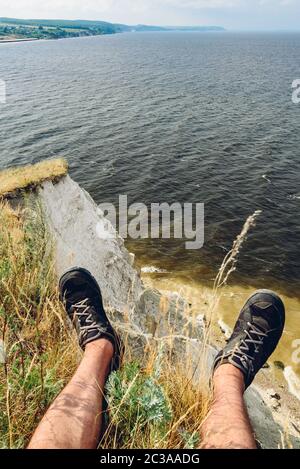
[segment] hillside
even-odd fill
[[[210,27],[165,27],[157,26],[137,25],[131,26],[122,24],[118,24],[101,21],[75,20],[62,20],[32,19],[19,19],[2,17],[0,20],[0,41],[30,39],[55,39],[73,37],[90,36],[108,34],[113,34],[125,32],[144,32],[167,31],[197,31],[201,32],[212,31],[224,31],[223,28],[214,26]]]

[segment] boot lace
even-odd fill
[[[104,330],[94,319],[93,314],[95,311],[94,307],[88,304],[88,299],[86,299],[72,305],[73,321],[77,319],[79,326],[79,339],[80,343],[84,343],[90,333],[95,334],[94,337],[95,339],[100,338]]]
[[[233,357],[238,358],[246,369],[248,371],[252,371],[254,367],[253,368],[253,363],[256,357],[256,354],[260,353],[261,347],[264,343],[264,340],[268,335],[267,331],[264,332],[253,324],[248,321],[247,325],[250,329],[245,329],[246,338],[242,340],[240,344],[236,347],[233,353]],[[250,354],[251,348],[254,344],[254,353]]]

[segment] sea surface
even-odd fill
[[[276,285],[289,296],[299,297],[300,273],[300,105],[293,104],[291,83],[300,76],[300,34],[250,33],[170,33],[123,34],[98,37],[5,44],[0,44],[0,79],[7,82],[7,104],[0,104],[0,167],[4,168],[61,156],[68,158],[72,177],[91,193],[97,202],[117,202],[119,194],[127,194],[129,203],[178,202],[205,203],[205,246],[200,251],[187,251],[183,240],[138,240],[127,243],[141,265],[157,266],[184,278],[209,284],[248,216],[257,210],[263,210],[241,251],[236,271],[231,280],[235,283],[265,287]]]

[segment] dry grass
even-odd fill
[[[22,210],[13,211],[8,204],[1,202],[0,210],[0,338],[5,342],[7,363],[0,365],[0,447],[18,448],[24,447],[34,428],[50,403],[70,377],[77,364],[77,345],[65,322],[65,316],[57,296],[53,269],[49,252],[47,235],[41,217],[40,208],[36,206]]]
[[[203,342],[203,355],[205,355],[207,347],[206,346],[210,344],[212,340],[213,324],[217,322],[216,311],[217,313],[219,302],[221,297],[222,289],[228,282],[231,275],[236,269],[239,255],[244,243],[247,239],[250,230],[255,227],[257,218],[261,215],[262,211],[258,210],[247,218],[240,233],[234,241],[232,247],[228,252],[223,261],[218,271],[214,281],[212,293],[208,300],[206,317],[207,323],[206,333]]]
[[[0,369],[0,448],[21,448],[26,446],[36,426],[48,407],[72,375],[80,359],[81,353],[78,347],[76,337],[66,321],[64,309],[59,301],[48,236],[44,226],[40,208],[29,196],[24,209],[12,210],[7,202],[0,202],[0,335],[6,346],[6,362]],[[202,420],[208,409],[209,397],[201,391],[201,386],[193,386],[186,373],[188,365],[172,363],[172,357],[165,353],[162,360],[161,350],[154,348],[147,350],[147,358],[143,367],[138,369],[136,379],[142,384],[147,396],[138,396],[141,386],[135,391],[137,397],[145,400],[144,404],[139,407],[133,422],[134,432],[128,423],[130,419],[120,404],[117,410],[112,408],[110,423],[102,441],[102,446],[112,448],[182,448],[196,446],[200,438],[199,431]],[[149,385],[164,398],[164,405],[169,406],[170,414],[164,425],[154,425],[149,413],[149,421],[141,425],[140,416],[154,396],[148,394]],[[135,367],[134,359],[128,349],[126,366]],[[121,432],[116,415],[122,416],[123,427]],[[120,380],[124,374],[124,370],[120,371]],[[126,400],[126,395],[122,395],[121,400]],[[110,400],[116,397],[111,393]]]
[[[0,448],[24,448],[43,414],[74,372],[81,356],[75,335],[66,322],[64,309],[58,298],[50,244],[39,206],[30,195],[25,204],[25,208],[12,210],[7,202],[0,202],[0,335],[6,346],[7,361],[0,369]],[[125,364],[119,373],[111,375],[107,392],[110,407],[110,423],[100,445],[106,448],[196,448],[200,442],[200,428],[209,408],[211,395],[205,377],[200,376],[197,382],[192,381],[193,372],[188,354],[179,363],[174,360],[174,355],[165,351],[160,345],[145,351],[146,359],[143,366],[137,365],[128,349]],[[210,309],[216,304],[218,286]],[[239,248],[234,244],[233,254],[237,256]],[[208,341],[209,331],[207,329],[204,344]],[[207,362],[203,348],[203,363]],[[243,240],[247,234],[247,228],[243,233]],[[241,248],[241,238],[237,246]],[[227,267],[234,262],[233,257]]]
[[[59,158],[61,159],[46,160],[36,164],[4,170],[5,171],[0,172],[0,196],[4,196],[15,192],[16,191],[29,188],[34,187],[46,180],[55,180],[65,175],[68,170],[68,165],[65,159]]]

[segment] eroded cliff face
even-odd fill
[[[147,344],[155,344],[168,349],[172,335],[172,353],[184,363],[190,363],[189,369],[193,371],[193,379],[197,382],[204,369],[208,381],[213,360],[217,351],[212,347],[203,345],[203,325],[191,321],[189,313],[189,304],[175,292],[163,297],[159,291],[145,289],[138,272],[134,267],[134,256],[127,251],[123,241],[87,192],[82,189],[68,175],[56,183],[47,181],[37,190],[53,240],[58,277],[71,267],[80,266],[89,270],[95,277],[101,286],[104,302],[111,320],[121,333],[125,333],[133,356],[142,360],[146,353]],[[293,416],[278,419],[258,388],[253,385],[246,393],[246,400],[249,413],[257,438],[263,448],[277,448],[282,446],[282,435],[287,435],[292,447],[300,447],[300,441],[293,425]]]
[[[56,265],[58,276],[73,266],[81,266],[91,271],[101,286],[103,297],[106,305],[124,312],[125,307],[132,307],[143,290],[142,282],[137,272],[133,267],[134,257],[125,249],[123,241],[86,191],[82,189],[67,175],[56,185],[49,181],[45,182],[39,190],[39,194],[45,209],[46,216],[55,241]]]

